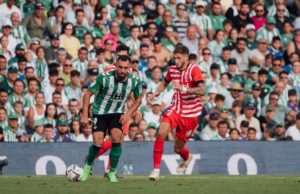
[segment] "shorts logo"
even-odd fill
[[[93,118],[93,129],[95,129],[96,131],[97,127],[97,118],[95,118],[97,117]]]
[[[185,133],[185,137],[190,137],[192,134],[193,130],[189,130]]]

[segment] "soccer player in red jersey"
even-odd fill
[[[149,179],[154,181],[159,179],[161,160],[164,148],[164,141],[168,134],[172,129],[176,129],[176,136],[174,148],[174,151],[182,157],[182,161],[177,168],[177,173],[184,173],[192,158],[192,156],[189,152],[189,150],[185,144],[193,134],[198,125],[198,117],[201,113],[202,109],[202,104],[199,95],[203,95],[205,92],[205,86],[200,68],[194,64],[190,64],[188,60],[189,55],[189,51],[187,47],[181,44],[176,46],[174,53],[175,66],[170,66],[165,78],[155,91],[153,95],[159,96],[168,85],[171,84],[175,90],[171,104],[163,114],[161,120],[159,129],[154,146],[153,155],[153,169],[149,177]]]

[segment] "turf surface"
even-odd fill
[[[86,182],[70,182],[63,176],[0,176],[0,194],[101,194],[114,194],[118,193],[127,194],[149,194],[206,194],[210,193],[221,194],[253,194],[296,194],[300,194],[300,176],[284,176],[280,175],[276,176],[236,176],[214,175],[202,175],[198,176],[169,176],[163,177],[158,181],[154,182],[150,182],[146,176],[126,176],[123,178],[119,179],[119,183],[109,183],[101,176],[93,176]]]

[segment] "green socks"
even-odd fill
[[[99,147],[95,145],[91,145],[89,148],[89,151],[87,159],[86,164],[90,166],[93,164],[94,160],[98,154],[101,147]]]
[[[109,155],[110,159],[110,172],[115,172],[116,169],[119,161],[120,155],[121,157],[122,150],[121,143],[112,143],[112,147]]]

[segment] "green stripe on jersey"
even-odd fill
[[[95,100],[93,104],[92,110],[93,114],[97,114],[99,115],[117,113],[124,113],[126,101],[132,91],[136,97],[141,95],[141,83],[133,74],[129,74],[127,81],[123,82],[119,82],[115,77],[115,70],[107,73],[103,73],[98,76],[96,80],[89,89],[93,94],[96,94]]]

